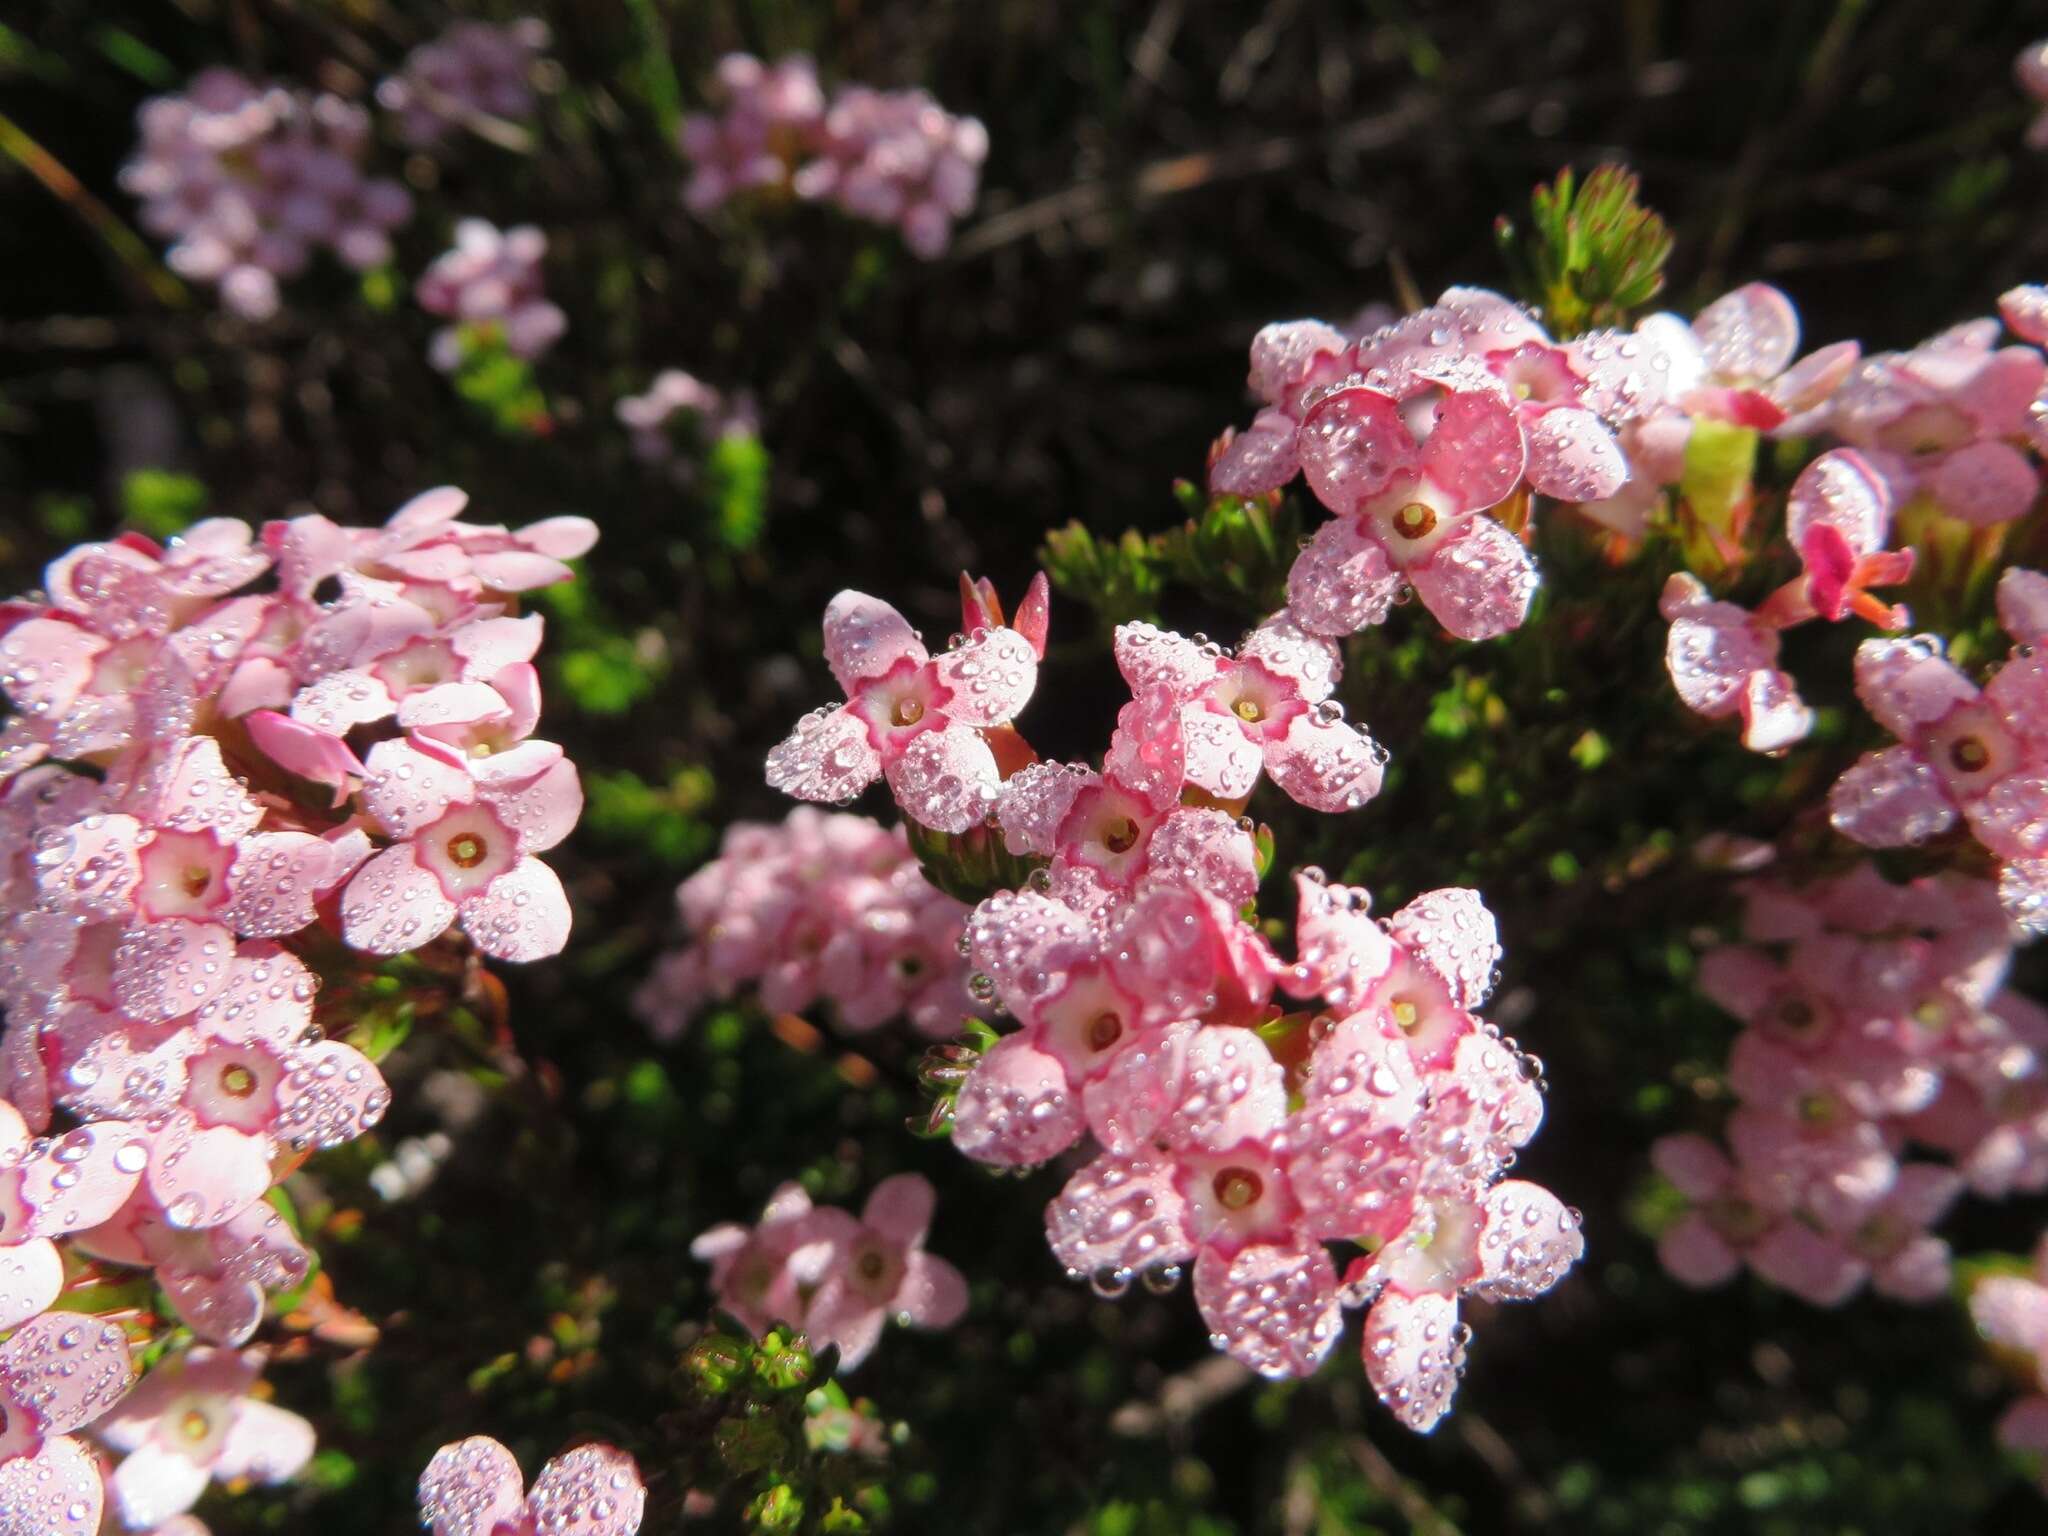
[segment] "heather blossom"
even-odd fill
[[[2044,1457],[2041,1486],[2048,1494],[2048,1236],[2036,1246],[2030,1274],[1992,1274],[1978,1281],[1970,1292],[1969,1307],[1978,1330],[1987,1340],[2012,1354],[2031,1374],[2028,1389],[2010,1406],[1997,1424],[1999,1442],[2011,1450]]]
[[[781,824],[735,823],[725,833],[719,856],[682,883],[675,896],[686,943],[663,957],[636,997],[635,1008],[659,1038],[675,1038],[702,1008],[751,984],[769,1011],[802,1013],[824,1002],[848,1032],[866,1032],[900,1015],[929,1037],[951,1037],[972,1008],[960,943],[968,908],[932,886],[920,871],[901,828],[885,828],[867,818],[797,806]]]
[[[454,322],[436,333],[430,345],[430,361],[443,372],[454,372],[481,338],[498,341],[515,357],[531,360],[546,352],[566,331],[566,314],[545,298],[541,265],[547,250],[547,237],[537,226],[523,225],[503,230],[481,218],[466,218],[457,223],[454,246],[437,258],[419,278],[414,293],[423,310]]]
[[[399,72],[381,82],[376,92],[379,105],[397,116],[400,135],[410,144],[429,149],[480,115],[517,123],[531,116],[535,105],[532,77],[535,63],[551,39],[546,22],[529,16],[504,25],[472,20],[458,21],[408,54]]]
[[[2021,87],[2040,109],[2027,129],[2026,142],[2031,149],[2048,149],[2048,38],[2024,48],[2014,63],[2014,72]]]
[[[837,1346],[842,1368],[854,1369],[873,1351],[889,1318],[931,1329],[950,1328],[966,1312],[967,1284],[954,1266],[923,1250],[935,1203],[931,1184],[917,1174],[898,1174],[875,1186],[858,1217],[840,1208],[814,1205],[798,1185],[784,1185],[771,1199],[758,1226],[727,1224],[703,1232],[692,1245],[692,1253],[712,1266],[711,1282],[722,1307],[758,1335],[779,1321],[800,1328],[814,1348]]]
[[[419,1521],[435,1536],[544,1536],[572,1532],[577,1536],[636,1536],[645,1514],[646,1490],[633,1457],[602,1442],[586,1444],[549,1459],[529,1491],[513,1456],[501,1443],[479,1435],[440,1447],[423,1471],[418,1486]]]
[[[1035,579],[1018,611],[1015,627],[983,624],[970,612],[968,634],[935,658],[906,619],[889,604],[857,592],[841,592],[828,606],[824,621],[825,657],[849,702],[810,714],[767,758],[767,783],[800,799],[843,803],[884,776],[905,814],[933,830],[958,833],[979,824],[994,806],[1002,780],[990,735],[1008,725],[1031,696],[1046,637],[1048,588],[1042,575]]]
[[[370,142],[371,120],[363,107],[334,95],[253,82],[231,70],[215,67],[195,76],[183,94],[152,98],[139,111],[140,144],[121,172],[122,185],[142,202],[142,225],[172,242],[167,260],[175,271],[193,281],[218,285],[223,301],[238,314],[257,321],[274,315],[281,304],[279,282],[300,275],[317,251],[327,248],[352,269],[366,270],[390,261],[390,233],[410,218],[411,200],[399,182],[365,176],[361,167]]]
[[[652,468],[663,470],[681,484],[694,480],[702,450],[725,437],[759,436],[759,411],[752,393],[743,390],[729,394],[701,381],[682,369],[668,368],[657,373],[643,393],[621,397],[614,408],[617,418],[630,434],[634,456]]]

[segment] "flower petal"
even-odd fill
[[[475,785],[467,771],[438,754],[426,752],[408,740],[396,739],[378,743],[370,749],[366,765],[368,772],[361,793],[362,806],[392,838],[409,838],[444,814],[451,805],[471,803],[476,797]]]
[[[828,604],[824,618],[824,648],[827,661],[843,690],[850,696],[860,682],[884,674],[907,656],[921,666],[930,656],[907,619],[888,602],[853,590],[842,590]]]
[[[1212,647],[1206,650],[1194,641],[1141,621],[1116,626],[1113,647],[1117,666],[1134,697],[1153,685],[1164,685],[1177,700],[1186,700],[1212,685],[1227,665]]]
[[[507,962],[526,962],[556,955],[565,945],[573,922],[567,896],[558,876],[545,862],[528,856],[491,882],[483,892],[460,903],[461,925],[482,953]]]
[[[26,1323],[0,1347],[0,1391],[32,1410],[41,1433],[60,1436],[95,1421],[127,1392],[134,1378],[125,1330],[111,1321],[70,1311],[46,1312]]]
[[[1023,1035],[1010,1035],[992,1045],[962,1084],[954,1109],[952,1141],[969,1158],[999,1166],[1029,1166],[1045,1162],[1077,1141],[1084,1127],[1078,1096],[1071,1091],[1059,1060],[1036,1049]]]
[[[965,726],[951,725],[919,734],[886,769],[886,778],[903,814],[933,830],[957,834],[981,825],[994,809],[1003,783],[992,750],[980,732]]]
[[[1412,1297],[1390,1290],[1382,1294],[1366,1318],[1362,1352],[1366,1372],[1382,1402],[1409,1428],[1421,1434],[1432,1430],[1451,1406],[1464,1360],[1464,1346],[1457,1332],[1458,1312],[1456,1298],[1431,1293]]]
[[[915,1172],[891,1176],[874,1187],[863,1209],[861,1222],[900,1246],[908,1248],[920,1246],[927,1231],[935,1205],[935,1193],[929,1181]]]
[[[34,1455],[17,1457],[0,1465],[0,1536],[88,1536],[101,1528],[105,1490],[99,1461],[80,1441],[61,1436],[48,1440]]]
[[[1037,678],[1038,658],[1029,641],[1014,629],[998,626],[981,631],[961,645],[942,653],[933,664],[939,681],[952,692],[944,710],[950,719],[973,727],[989,727],[1010,722],[1031,698]]]
[[[882,757],[871,741],[866,723],[844,706],[806,715],[789,735],[769,753],[766,763],[767,786],[803,800],[836,803],[847,802],[882,775]]]
[[[1423,445],[1422,470],[1426,478],[1449,493],[1459,511],[1480,510],[1497,504],[1509,495],[1523,475],[1527,460],[1523,432],[1505,395],[1489,390],[1452,389],[1444,393],[1436,408],[1435,423]]]
[[[1800,329],[1796,309],[1780,289],[1755,281],[1720,297],[1701,310],[1691,323],[1710,371],[1726,380],[1746,382],[1769,380],[1782,373],[1798,349]]]
[[[1612,430],[1592,411],[1577,407],[1558,407],[1545,412],[1529,425],[1527,476],[1530,486],[1541,495],[1572,503],[1603,500],[1616,494],[1627,480],[1630,469]]]
[[[448,898],[435,877],[417,862],[413,845],[404,842],[384,850],[362,866],[344,889],[340,911],[344,940],[350,947],[376,955],[392,955],[416,949],[440,936],[457,915],[456,903]]]
[[[1867,754],[1837,778],[1829,793],[1830,822],[1843,835],[1869,847],[1891,847],[1922,843],[1951,826],[1957,815],[1934,772],[1907,747],[1896,746]]]
[[[1419,597],[1450,633],[1464,640],[1491,639],[1521,626],[1539,582],[1533,557],[1517,538],[1493,519],[1478,515],[1436,547],[1425,562],[1407,573]]]
[[[1338,1300],[1336,1271],[1327,1251],[1316,1245],[1303,1250],[1255,1244],[1227,1259],[1211,1248],[1200,1253],[1194,1272],[1194,1298],[1213,1339],[1225,1352],[1267,1378],[1304,1377],[1312,1375],[1342,1334],[1342,1311]]]
[[[1360,808],[1380,791],[1386,753],[1366,733],[1341,721],[1325,721],[1303,714],[1290,721],[1284,739],[1266,748],[1265,765],[1274,782],[1297,803],[1318,811],[1337,813]]]
[[[516,1523],[524,1503],[524,1480],[516,1462],[505,1446],[490,1437],[475,1436],[440,1447],[422,1472],[418,1486],[419,1517],[435,1536],[493,1536],[500,1526]]]
[[[595,1444],[579,1447],[550,1460],[537,1478],[526,1503],[534,1528],[551,1536],[635,1536],[644,1518],[646,1490],[633,1457],[609,1445]]]
[[[1053,1256],[1073,1274],[1090,1275],[1105,1271],[1126,1276],[1192,1259],[1196,1252],[1183,1227],[1184,1202],[1175,1187],[1172,1163],[1154,1158],[1103,1155],[1078,1170],[1045,1209],[1046,1231]]]
[[[1398,402],[1375,388],[1343,388],[1322,398],[1305,416],[1297,441],[1303,471],[1318,500],[1341,516],[1349,516],[1399,477],[1420,471],[1423,451],[1403,417]]]
[[[1303,631],[1324,636],[1343,636],[1385,621],[1406,579],[1394,570],[1381,544],[1362,533],[1355,519],[1346,517],[1324,524],[1297,556],[1288,574],[1287,593],[1289,612]]]

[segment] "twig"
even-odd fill
[[[1132,1438],[1146,1438],[1189,1423],[1209,1407],[1239,1391],[1255,1378],[1247,1367],[1225,1355],[1211,1355],[1184,1371],[1164,1380],[1153,1400],[1133,1399],[1120,1406],[1109,1419],[1113,1433]]]
[[[1346,1445],[1368,1482],[1394,1505],[1418,1536],[1463,1536],[1457,1525],[1433,1506],[1385,1457],[1371,1442],[1362,1436],[1347,1437]]]
[[[0,113],[0,153],[21,166],[98,236],[120,263],[120,269],[146,296],[165,306],[176,308],[190,303],[185,286],[161,266],[133,230],[84,187],[68,169],[9,118]]]

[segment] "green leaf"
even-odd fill
[[[138,469],[125,476],[121,488],[122,517],[129,525],[153,538],[166,539],[179,534],[203,513],[209,498],[205,484],[191,476],[163,469]]]

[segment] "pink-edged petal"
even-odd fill
[[[1423,893],[1391,916],[1387,932],[1410,956],[1437,974],[1450,991],[1456,1005],[1469,1011],[1481,1007],[1492,991],[1501,954],[1496,921],[1477,890],[1453,886]]]
[[[134,1376],[125,1332],[119,1325],[105,1319],[72,1312],[46,1312],[24,1324],[0,1348],[0,1390],[32,1411],[42,1434],[61,1435],[94,1422],[127,1393]]]
[[[860,682],[886,673],[906,656],[921,666],[929,654],[906,618],[890,604],[865,594],[845,589],[830,600],[824,618],[824,651],[830,668],[843,689],[851,696]]]
[[[1027,887],[1021,891],[998,891],[975,908],[966,921],[970,964],[989,977],[1013,1013],[1023,1014],[1032,999],[1058,979],[1045,962],[1049,952],[1068,945],[1084,945],[1091,937],[1091,929],[1079,915],[1062,903]]]
[[[291,1056],[288,1073],[278,1090],[276,1116],[270,1127],[272,1136],[298,1150],[326,1150],[355,1139],[379,1123],[391,1096],[378,1068],[354,1048],[335,1040],[321,1040],[300,1048]]]
[[[598,524],[586,517],[564,514],[539,520],[520,529],[514,536],[519,545],[558,560],[567,561],[580,558],[593,547],[599,536]]]
[[[1134,697],[1156,685],[1164,685],[1177,701],[1188,699],[1212,685],[1226,665],[1213,647],[1205,649],[1192,640],[1142,621],[1116,626],[1113,645],[1116,663]]]
[[[1976,700],[1978,689],[1942,655],[1938,638],[1917,635],[1907,639],[1872,639],[1860,643],[1855,660],[1855,688],[1858,698],[1876,720],[1900,740],[1910,740],[1957,705]]]
[[[2038,934],[2048,930],[2048,858],[2007,859],[2000,866],[1998,876],[1998,892],[2003,912],[2018,929],[2029,934]]]
[[[1780,1221],[1748,1253],[1749,1266],[1763,1279],[1819,1307],[1832,1307],[1843,1303],[1867,1278],[1867,1269],[1837,1243],[1797,1220]]]
[[[1957,814],[1934,772],[1908,748],[1896,746],[1867,754],[1838,778],[1829,793],[1830,821],[1837,831],[1870,848],[1919,844],[1949,828]]]
[[[1324,721],[1312,715],[1299,715],[1289,722],[1286,737],[1266,748],[1265,765],[1274,782],[1296,802],[1313,810],[1336,813],[1360,808],[1379,792],[1387,754],[1365,733],[1341,721]]]
[[[565,890],[553,870],[541,860],[527,856],[478,894],[462,901],[458,911],[463,928],[482,953],[507,962],[527,962],[558,954],[565,945],[571,928],[571,913]]]
[[[1539,580],[1533,558],[1518,539],[1495,520],[1479,515],[1436,547],[1426,562],[1407,573],[1420,599],[1452,635],[1465,640],[1484,640],[1512,631],[1524,621]]]
[[[862,1222],[899,1246],[914,1247],[921,1243],[928,1228],[935,1205],[935,1194],[930,1182],[921,1175],[906,1172],[884,1180],[871,1192],[862,1212]]]
[[[1325,322],[1310,319],[1269,323],[1258,332],[1251,343],[1248,387],[1255,396],[1275,406],[1288,404],[1291,395],[1322,358],[1336,362],[1348,348],[1344,335]]]
[[[244,1397],[235,1404],[233,1421],[214,1463],[214,1474],[224,1481],[244,1478],[260,1484],[276,1484],[292,1478],[310,1460],[316,1444],[313,1426],[299,1415],[254,1398]]]
[[[211,831],[225,840],[253,832],[263,817],[262,808],[249,795],[243,784],[226,770],[218,741],[211,737],[192,737],[175,744],[157,770],[148,795],[148,810],[144,818],[157,827],[177,831]]]
[[[1218,1152],[1247,1140],[1269,1137],[1285,1122],[1288,1101],[1285,1073],[1256,1032],[1227,1026],[1202,1026],[1187,1042],[1180,1100],[1158,1136],[1163,1143]]]
[[[167,1222],[177,1228],[194,1229],[218,1226],[243,1213],[270,1188],[270,1156],[267,1139],[226,1125],[202,1128],[189,1110],[180,1110],[156,1136],[147,1173],[148,1192],[164,1210]]]
[[[573,579],[573,571],[565,563],[538,552],[508,549],[477,555],[471,563],[473,574],[489,591],[509,593],[523,592]]]
[[[1707,951],[1699,960],[1698,987],[1708,998],[1738,1020],[1747,1023],[1762,1012],[1785,977],[1777,962],[1762,950],[1747,945],[1725,944]]]
[[[1363,534],[1355,519],[1345,517],[1323,525],[1296,558],[1288,575],[1287,594],[1290,615],[1305,632],[1325,636],[1343,636],[1385,621],[1406,579],[1394,570],[1381,544]]]
[[[1852,449],[1832,449],[1813,460],[1797,477],[1789,494],[1786,511],[1786,536],[1795,549],[1804,550],[1810,530],[1825,526],[1839,532],[1852,558],[1882,550],[1889,537],[1891,501],[1888,485],[1866,458]]]
[[[1029,641],[1014,629],[999,626],[982,631],[958,647],[941,654],[933,663],[939,681],[952,692],[944,708],[950,720],[976,727],[989,727],[1010,722],[1029,700],[1036,684],[1038,658]]]
[[[55,1245],[46,1239],[32,1238],[0,1250],[0,1330],[10,1330],[44,1312],[56,1301],[64,1285],[64,1265]]]
[[[288,719],[305,730],[339,738],[354,728],[392,717],[397,706],[387,686],[367,670],[351,669],[328,674],[304,686],[292,697]]]
[[[115,1468],[107,1483],[122,1522],[131,1529],[152,1529],[190,1509],[204,1491],[211,1477],[208,1468],[200,1461],[151,1440],[131,1451]]]
[[[149,1160],[149,1139],[142,1128],[119,1121],[104,1121],[74,1129],[51,1141],[21,1165],[20,1197],[32,1213],[26,1230],[35,1237],[55,1237],[85,1231],[109,1219],[128,1199]]]
[[[1370,897],[1362,889],[1328,885],[1298,875],[1297,963],[1283,982],[1289,992],[1301,998],[1323,997],[1341,1015],[1355,1010],[1396,960],[1392,941],[1370,913]]]
[[[1942,457],[1926,476],[1925,487],[1944,511],[1976,527],[1987,527],[2010,522],[2028,513],[2040,490],[2039,476],[2030,459],[2011,444],[1997,440],[1983,440],[1964,446]]]
[[[549,765],[529,778],[479,780],[480,793],[514,834],[521,853],[532,854],[554,848],[574,829],[584,807],[584,795],[576,766],[556,749],[554,753],[536,755],[535,761],[547,756]],[[553,743],[527,743],[483,762],[500,762],[521,754],[526,747],[554,747]]]
[[[1186,780],[1222,801],[1239,800],[1252,793],[1264,766],[1264,757],[1258,744],[1251,740],[1233,718],[1196,704],[1183,707],[1181,718]]]
[[[767,785],[799,799],[840,804],[851,799],[882,775],[883,763],[863,720],[843,706],[805,716],[787,738],[770,751],[766,763]]]
[[[1726,1155],[1718,1145],[1699,1134],[1685,1133],[1662,1137],[1652,1144],[1651,1159],[1657,1171],[1691,1201],[1704,1202],[1718,1197],[1727,1187],[1733,1175],[1733,1169]]]
[[[994,809],[1003,783],[992,751],[980,732],[961,725],[920,733],[886,769],[886,778],[901,810],[908,817],[933,830],[958,834],[983,824]]]
[[[1524,437],[1507,397],[1492,391],[1457,389],[1446,392],[1437,406],[1434,425],[1423,445],[1422,470],[1426,478],[1449,493],[1459,511],[1489,508],[1507,497],[1522,477],[1526,464]]]
[[[346,799],[354,784],[364,778],[369,770],[339,736],[304,724],[271,709],[258,709],[242,717],[254,745],[274,762],[299,777],[334,789],[337,808]]]
[[[1349,516],[1398,477],[1419,472],[1423,453],[1393,397],[1371,388],[1347,388],[1324,397],[1307,414],[1298,437],[1298,451],[1305,476],[1319,500],[1341,516]]]
[[[493,1536],[500,1526],[516,1523],[524,1505],[524,1480],[516,1461],[504,1446],[490,1437],[476,1436],[440,1447],[422,1472],[418,1486],[419,1518],[435,1536]]]
[[[100,1462],[80,1441],[62,1436],[47,1440],[36,1453],[0,1463],[0,1536],[90,1536],[100,1530],[106,1492]],[[160,1530],[155,1536],[176,1536],[180,1533]]]
[[[1616,494],[1627,480],[1630,468],[1612,431],[1595,413],[1579,407],[1560,407],[1545,412],[1529,425],[1527,475],[1530,486],[1540,494],[1556,500],[1576,503],[1603,500]]]
[[[0,640],[0,688],[22,716],[41,721],[61,719],[91,682],[95,662],[110,647],[107,639],[79,626],[61,620],[36,618],[12,627]]]
[[[1484,1300],[1530,1299],[1550,1289],[1585,1252],[1579,1215],[1559,1201],[1551,1191],[1528,1181],[1509,1179],[1495,1186],[1485,1196],[1486,1228],[1481,1240],[1482,1278],[1470,1291]]]
[[[180,918],[138,925],[126,931],[113,951],[112,978],[116,1002],[130,1015],[145,1022],[163,1023],[207,1004],[227,987],[235,946],[231,933],[221,925]]]
[[[1435,306],[1455,314],[1472,350],[1490,353],[1515,348],[1527,342],[1548,344],[1550,339],[1543,327],[1527,309],[1502,294],[1478,287],[1455,286],[1445,290]]]
[[[1989,1340],[2020,1353],[2035,1354],[2048,1349],[2048,1288],[2016,1275],[1993,1275],[1980,1280],[1970,1291],[1969,1306],[1975,1325]]]
[[[305,833],[275,832],[246,837],[238,844],[230,879],[230,901],[220,914],[222,921],[237,932],[250,937],[274,937],[293,933],[315,922],[314,900],[329,884],[334,849],[320,837]]]
[[[1163,812],[1178,802],[1185,775],[1185,749],[1180,727],[1181,708],[1169,688],[1156,683],[1144,689],[1120,709],[1110,747],[1104,758],[1103,778],[1112,785],[1145,802],[1154,812]]]
[[[477,794],[471,776],[458,764],[443,756],[422,750],[410,740],[396,739],[378,743],[369,751],[361,801],[366,811],[394,838],[409,838],[441,817],[451,805],[472,803]]]
[[[1713,1289],[1728,1282],[1741,1268],[1741,1255],[1728,1245],[1703,1214],[1692,1212],[1681,1217],[1658,1237],[1657,1248],[1660,1264],[1681,1284],[1697,1289]]]
[[[965,1314],[969,1300],[967,1282],[956,1267],[924,1251],[915,1251],[907,1257],[904,1280],[892,1303],[895,1314],[917,1327],[939,1329],[950,1328]]]
[[[1283,411],[1271,408],[1260,411],[1248,428],[1231,436],[1213,455],[1207,480],[1211,493],[1244,497],[1262,496],[1286,486],[1300,471],[1297,423]]]
[[[1034,1048],[1023,1035],[1010,1035],[992,1046],[962,1084],[956,1101],[952,1133],[953,1144],[969,1158],[999,1166],[1029,1166],[1045,1162],[1074,1143],[1084,1130],[1079,1098],[1071,1089],[1059,1060]]]
[[[1711,302],[1694,318],[1692,327],[1711,371],[1722,378],[1737,381],[1760,381],[1774,378],[1786,368],[1797,351],[1800,330],[1797,314],[1789,299],[1779,290],[1765,283],[1749,283]]]
[[[1250,835],[1229,814],[1216,809],[1183,807],[1170,813],[1156,828],[1147,847],[1146,886],[1162,882],[1215,895],[1235,908],[1253,899],[1257,889],[1256,851]]]
[[[1170,1265],[1183,1264],[1196,1255],[1183,1226],[1184,1203],[1175,1186],[1172,1163],[1142,1156],[1100,1156],[1075,1173],[1047,1207],[1045,1215],[1048,1241],[1054,1258],[1075,1275],[1093,1275],[1104,1271],[1127,1276]]]
[[[1271,1379],[1312,1375],[1341,1335],[1343,1323],[1335,1268],[1327,1252],[1319,1246],[1301,1249],[1261,1245],[1243,1248],[1228,1260],[1211,1248],[1199,1254],[1194,1273],[1194,1298],[1212,1337],[1226,1353]]]
[[[1805,738],[1811,731],[1814,721],[1813,711],[1804,703],[1790,674],[1774,670],[1760,670],[1747,674],[1736,704],[1743,721],[1742,741],[1750,750],[1763,753],[1779,752]]]
[[[1433,1294],[1411,1297],[1391,1290],[1383,1293],[1366,1317],[1362,1352],[1365,1370],[1382,1402],[1409,1428],[1422,1434],[1432,1430],[1451,1406],[1463,1363],[1464,1347],[1457,1330],[1458,1314],[1456,1298]]]
[[[1082,1102],[1088,1128],[1106,1151],[1117,1156],[1134,1155],[1144,1149],[1177,1103],[1185,1068],[1185,1048],[1195,1026],[1180,1023],[1117,1052],[1106,1068],[1082,1086]]]
[[[417,862],[413,845],[406,843],[390,847],[365,863],[350,881],[342,896],[341,913],[344,940],[349,946],[372,954],[389,955],[416,949],[438,937],[457,916],[457,904],[445,895],[438,880]]]
[[[593,1444],[576,1448],[552,1459],[542,1469],[526,1502],[533,1528],[550,1536],[634,1536],[644,1519],[646,1490],[633,1457],[609,1445]]]
[[[1824,346],[1800,359],[1766,386],[1765,394],[1789,418],[1771,433],[1775,436],[1811,435],[1819,424],[1809,419],[1809,413],[1817,413],[1853,371],[1862,356],[1859,342],[1847,341]]]
[[[158,1269],[157,1281],[180,1319],[200,1338],[221,1346],[238,1347],[254,1336],[266,1313],[265,1291],[254,1282],[193,1272]]]
[[[1996,602],[2001,625],[2014,640],[2023,644],[2036,644],[2048,638],[2048,575],[2020,567],[2010,567],[2001,575],[1998,585]]]
[[[1339,648],[1330,638],[1303,630],[1288,610],[1281,610],[1248,633],[1238,652],[1239,661],[1255,661],[1293,684],[1303,700],[1312,705],[1326,700],[1334,690],[1342,669]]]
[[[34,854],[37,889],[42,901],[60,910],[98,921],[121,920],[129,915],[142,873],[137,845],[143,830],[135,817],[117,813],[90,816],[66,828],[46,833]]]
[[[996,810],[1007,850],[1014,855],[1034,854],[1049,857],[1058,850],[1057,832],[1081,791],[1100,781],[1095,774],[1052,762],[1040,762],[1026,766],[1002,784]]]

